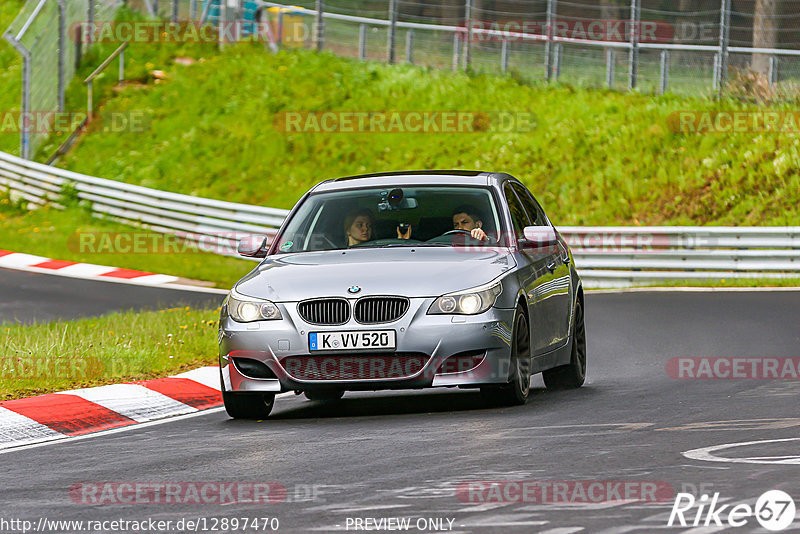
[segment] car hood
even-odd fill
[[[485,284],[516,266],[513,256],[505,249],[469,250],[461,248],[424,248],[399,247],[375,249],[355,249],[270,256],[236,285],[236,291],[244,295],[281,302],[299,301],[310,298],[331,296],[400,295],[410,297],[433,297]],[[356,285],[362,289],[356,294],[348,293],[348,289]]]

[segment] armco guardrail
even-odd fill
[[[645,284],[668,280],[696,280],[750,278],[800,278],[800,227],[559,227],[570,245],[578,268],[588,285],[595,287],[607,287]]]
[[[756,278],[800,278],[800,227],[559,227],[560,231],[571,245],[576,265],[588,287],[607,287],[650,284],[666,280]],[[288,212],[283,210],[182,195],[80,174],[29,161],[0,152],[0,187],[35,205],[50,203],[58,205],[65,183],[71,183],[80,199],[90,202],[94,214],[163,233],[173,234],[196,243],[203,250],[234,256],[237,241],[242,236],[258,232],[273,236]]]
[[[215,200],[172,193],[76,173],[29,161],[0,152],[0,187],[33,204],[40,205],[49,202],[58,205],[65,184],[70,183],[75,189],[80,200],[89,201],[94,214],[164,233],[175,234],[198,244],[201,249],[234,256],[238,239],[243,235],[258,233],[273,235],[289,212],[284,210]]]

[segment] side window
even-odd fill
[[[518,184],[513,184],[513,188],[517,193],[522,203],[530,218],[532,226],[544,226],[548,225],[544,212],[529,192],[523,187]]]
[[[514,227],[514,231],[517,239],[522,239],[524,236],[523,228],[529,225],[528,219],[524,209],[517,196],[512,189],[508,182],[504,187],[504,194],[508,203],[512,220]]]

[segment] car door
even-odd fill
[[[537,303],[536,307],[541,315],[537,320],[543,332],[549,333],[549,342],[540,348],[544,351],[554,349],[564,344],[568,340],[572,307],[572,298],[571,276],[569,264],[569,255],[560,243],[546,255],[545,265],[548,271],[543,276],[534,299]],[[525,210],[532,226],[551,226],[542,208],[527,189],[519,183],[513,183],[512,187],[517,194]]]
[[[527,297],[529,321],[531,332],[532,351],[534,356],[546,351],[550,345],[554,333],[547,330],[541,303],[537,296],[541,291],[540,286],[547,281],[547,275],[551,274],[547,267],[547,255],[540,252],[517,247],[519,258],[517,262],[519,266],[519,282]],[[514,238],[517,244],[524,237],[523,228],[532,224],[518,196],[512,186],[512,182],[506,182],[503,188],[503,192],[510,212],[513,226]]]

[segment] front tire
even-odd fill
[[[518,305],[515,313],[511,355],[511,379],[508,384],[498,387],[487,387],[481,388],[481,393],[487,403],[491,405],[511,406],[524,405],[527,401],[530,390],[531,369],[530,334],[527,318],[522,307]]]
[[[575,306],[575,315],[573,325],[573,339],[570,363],[543,372],[543,379],[547,388],[554,390],[579,388],[584,384],[586,373],[586,339],[583,308],[582,302],[578,299]]]
[[[230,417],[236,419],[263,419],[268,417],[274,405],[275,393],[251,394],[243,394],[228,392],[223,390],[222,393],[225,409]]]

